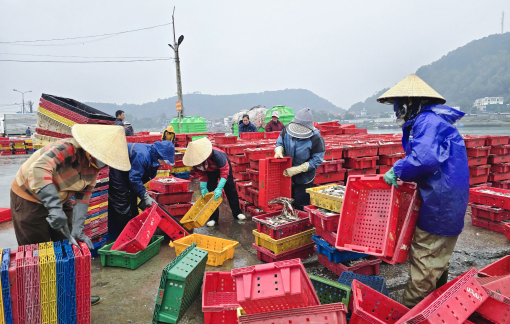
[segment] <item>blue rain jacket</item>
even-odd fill
[[[139,198],[142,198],[146,192],[146,189],[143,184],[156,177],[157,171],[160,165],[158,159],[164,160],[168,160],[172,163],[176,163],[174,161],[175,148],[171,141],[158,141],[153,144],[131,143],[127,144],[131,166],[129,173],[129,180],[131,188]]]
[[[469,196],[469,171],[465,144],[463,139],[453,124],[464,116],[464,113],[445,105],[438,104],[426,105],[414,119],[410,119],[403,127],[403,134],[402,143],[406,154],[405,158],[396,162],[393,167],[397,177],[404,181],[417,183],[423,202],[418,219],[417,226],[422,230],[433,234],[447,236],[457,236],[462,232]]]
[[[239,133],[250,132],[256,132],[258,131],[256,126],[252,123],[250,121],[248,125],[243,125],[245,124],[241,121],[240,120],[238,129]]]
[[[309,168],[307,172],[298,174],[292,177],[292,184],[307,184],[314,181],[316,170],[322,163],[324,159],[325,149],[325,144],[319,130],[315,129],[312,137],[305,139],[299,139],[286,133],[286,128],[284,128],[277,139],[276,147],[283,146],[284,150],[284,155],[292,158],[292,166],[298,166],[306,162],[309,162]]]

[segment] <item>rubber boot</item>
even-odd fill
[[[100,297],[98,296],[91,296],[91,306],[93,306],[99,304],[100,300]]]
[[[436,289],[438,289],[443,286],[448,282],[448,277],[449,271],[447,270],[446,269],[436,283]]]

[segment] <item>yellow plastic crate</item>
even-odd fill
[[[306,192],[310,194],[310,200],[311,204],[317,207],[323,208],[339,213],[341,213],[342,206],[343,202],[343,198],[329,195],[321,193],[318,191],[337,185],[333,184],[331,185],[322,186],[311,188],[306,189]]]
[[[104,202],[94,206],[88,208],[88,211],[90,211],[94,209],[103,207],[108,205],[108,201]]]
[[[237,308],[237,318],[238,318],[243,315],[247,315],[243,308],[242,307],[238,307],[240,308]]]
[[[3,303],[3,297],[1,292],[0,295],[0,324],[5,324],[4,310]],[[3,257],[3,249],[0,248],[0,264],[1,264]]]
[[[172,168],[172,169],[168,171],[171,173],[176,173],[189,172],[191,171],[191,167],[185,166],[183,167]]]
[[[186,148],[176,148],[176,150],[175,148],[176,152],[181,153],[185,153],[186,152]]]
[[[48,262],[49,276],[49,303],[48,307],[49,311],[49,324],[58,324],[57,301],[57,293],[56,289],[57,285],[56,280],[56,262],[53,245],[53,242],[47,242],[46,245],[47,248],[46,253]]]
[[[267,235],[254,230],[253,231],[255,238],[255,244],[262,247],[267,248],[275,254],[279,254],[302,246],[308,244],[312,242],[312,236],[315,235],[315,228],[284,238],[278,240],[274,239]]]
[[[50,289],[49,284],[50,276],[49,263],[47,255],[47,247],[46,243],[39,243],[39,260],[40,282],[40,294],[41,316],[41,324],[50,324],[50,301],[49,297],[50,293]]]
[[[106,213],[96,216],[92,218],[86,219],[84,224],[87,224],[93,221],[100,219],[106,218],[108,215],[107,211]]]
[[[208,220],[215,210],[218,208],[222,201],[222,197],[219,197],[217,201],[214,200],[214,192],[211,192],[207,194],[206,193],[205,198],[201,196],[199,198],[180,221],[186,229],[190,230],[194,228],[199,228],[203,226]]]
[[[157,173],[156,177],[158,178],[159,177],[169,177],[170,173],[169,170],[158,170]],[[147,185],[149,183],[148,181]]]
[[[77,123],[52,112],[41,107],[38,107],[38,111],[44,115],[45,115],[58,121],[68,126],[72,127],[72,126]]]
[[[175,248],[176,255],[178,255],[184,251],[188,247],[195,243],[197,244],[197,248],[208,252],[208,256],[207,265],[212,266],[219,266],[229,259],[233,259],[235,247],[239,244],[239,242],[206,235],[197,234],[193,234],[177,240],[173,242],[170,242],[170,246]]]

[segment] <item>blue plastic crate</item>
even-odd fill
[[[340,251],[338,250],[323,239],[318,235],[312,237],[312,241],[316,242],[317,252],[328,257],[329,261],[337,263],[348,261],[368,256],[367,254],[359,253],[348,251]]]
[[[108,194],[108,190],[105,190],[101,191],[92,193],[91,198],[99,196],[106,195]]]
[[[388,296],[389,292],[386,287],[386,281],[384,278],[377,276],[369,276],[358,274],[351,272],[344,271],[338,280],[338,283],[342,283],[342,284],[350,286],[352,289],[352,281],[357,280],[362,283],[370,287],[375,290]]]
[[[91,257],[98,257],[98,250],[106,244],[107,239],[103,236],[103,239],[95,243],[93,243],[94,249],[90,251],[91,253]]]
[[[56,273],[57,295],[57,316],[59,324],[65,324],[66,322],[66,272],[63,256],[61,244],[60,242],[54,242],[53,244],[55,256],[56,266]]]
[[[75,265],[75,259],[72,246],[67,244],[64,247],[64,252],[65,256],[68,260],[67,275],[66,277],[68,285],[66,285],[66,293],[67,297],[66,312],[67,323],[72,324],[76,324],[77,320],[76,307],[77,307],[76,300],[76,288]]]
[[[183,172],[179,173],[173,173],[172,175],[175,177],[183,179],[188,179],[190,176],[190,172]]]
[[[10,290],[9,275],[8,271],[10,262],[10,249],[8,248],[3,250],[3,256],[1,266],[1,279],[2,293],[4,309],[5,323],[8,324],[12,324],[13,322],[12,310],[11,301]]]

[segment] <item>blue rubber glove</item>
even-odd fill
[[[206,196],[204,195],[210,192],[208,190],[207,187],[207,182],[200,182],[200,186],[201,192],[202,197]]]
[[[383,178],[388,185],[393,185],[397,188],[398,188],[397,179],[397,177],[394,172],[393,167],[387,172],[386,172]]]
[[[214,200],[216,201],[218,198],[222,196],[222,192],[225,185],[227,181],[225,178],[220,178],[220,180],[217,187],[214,191],[215,196]]]

